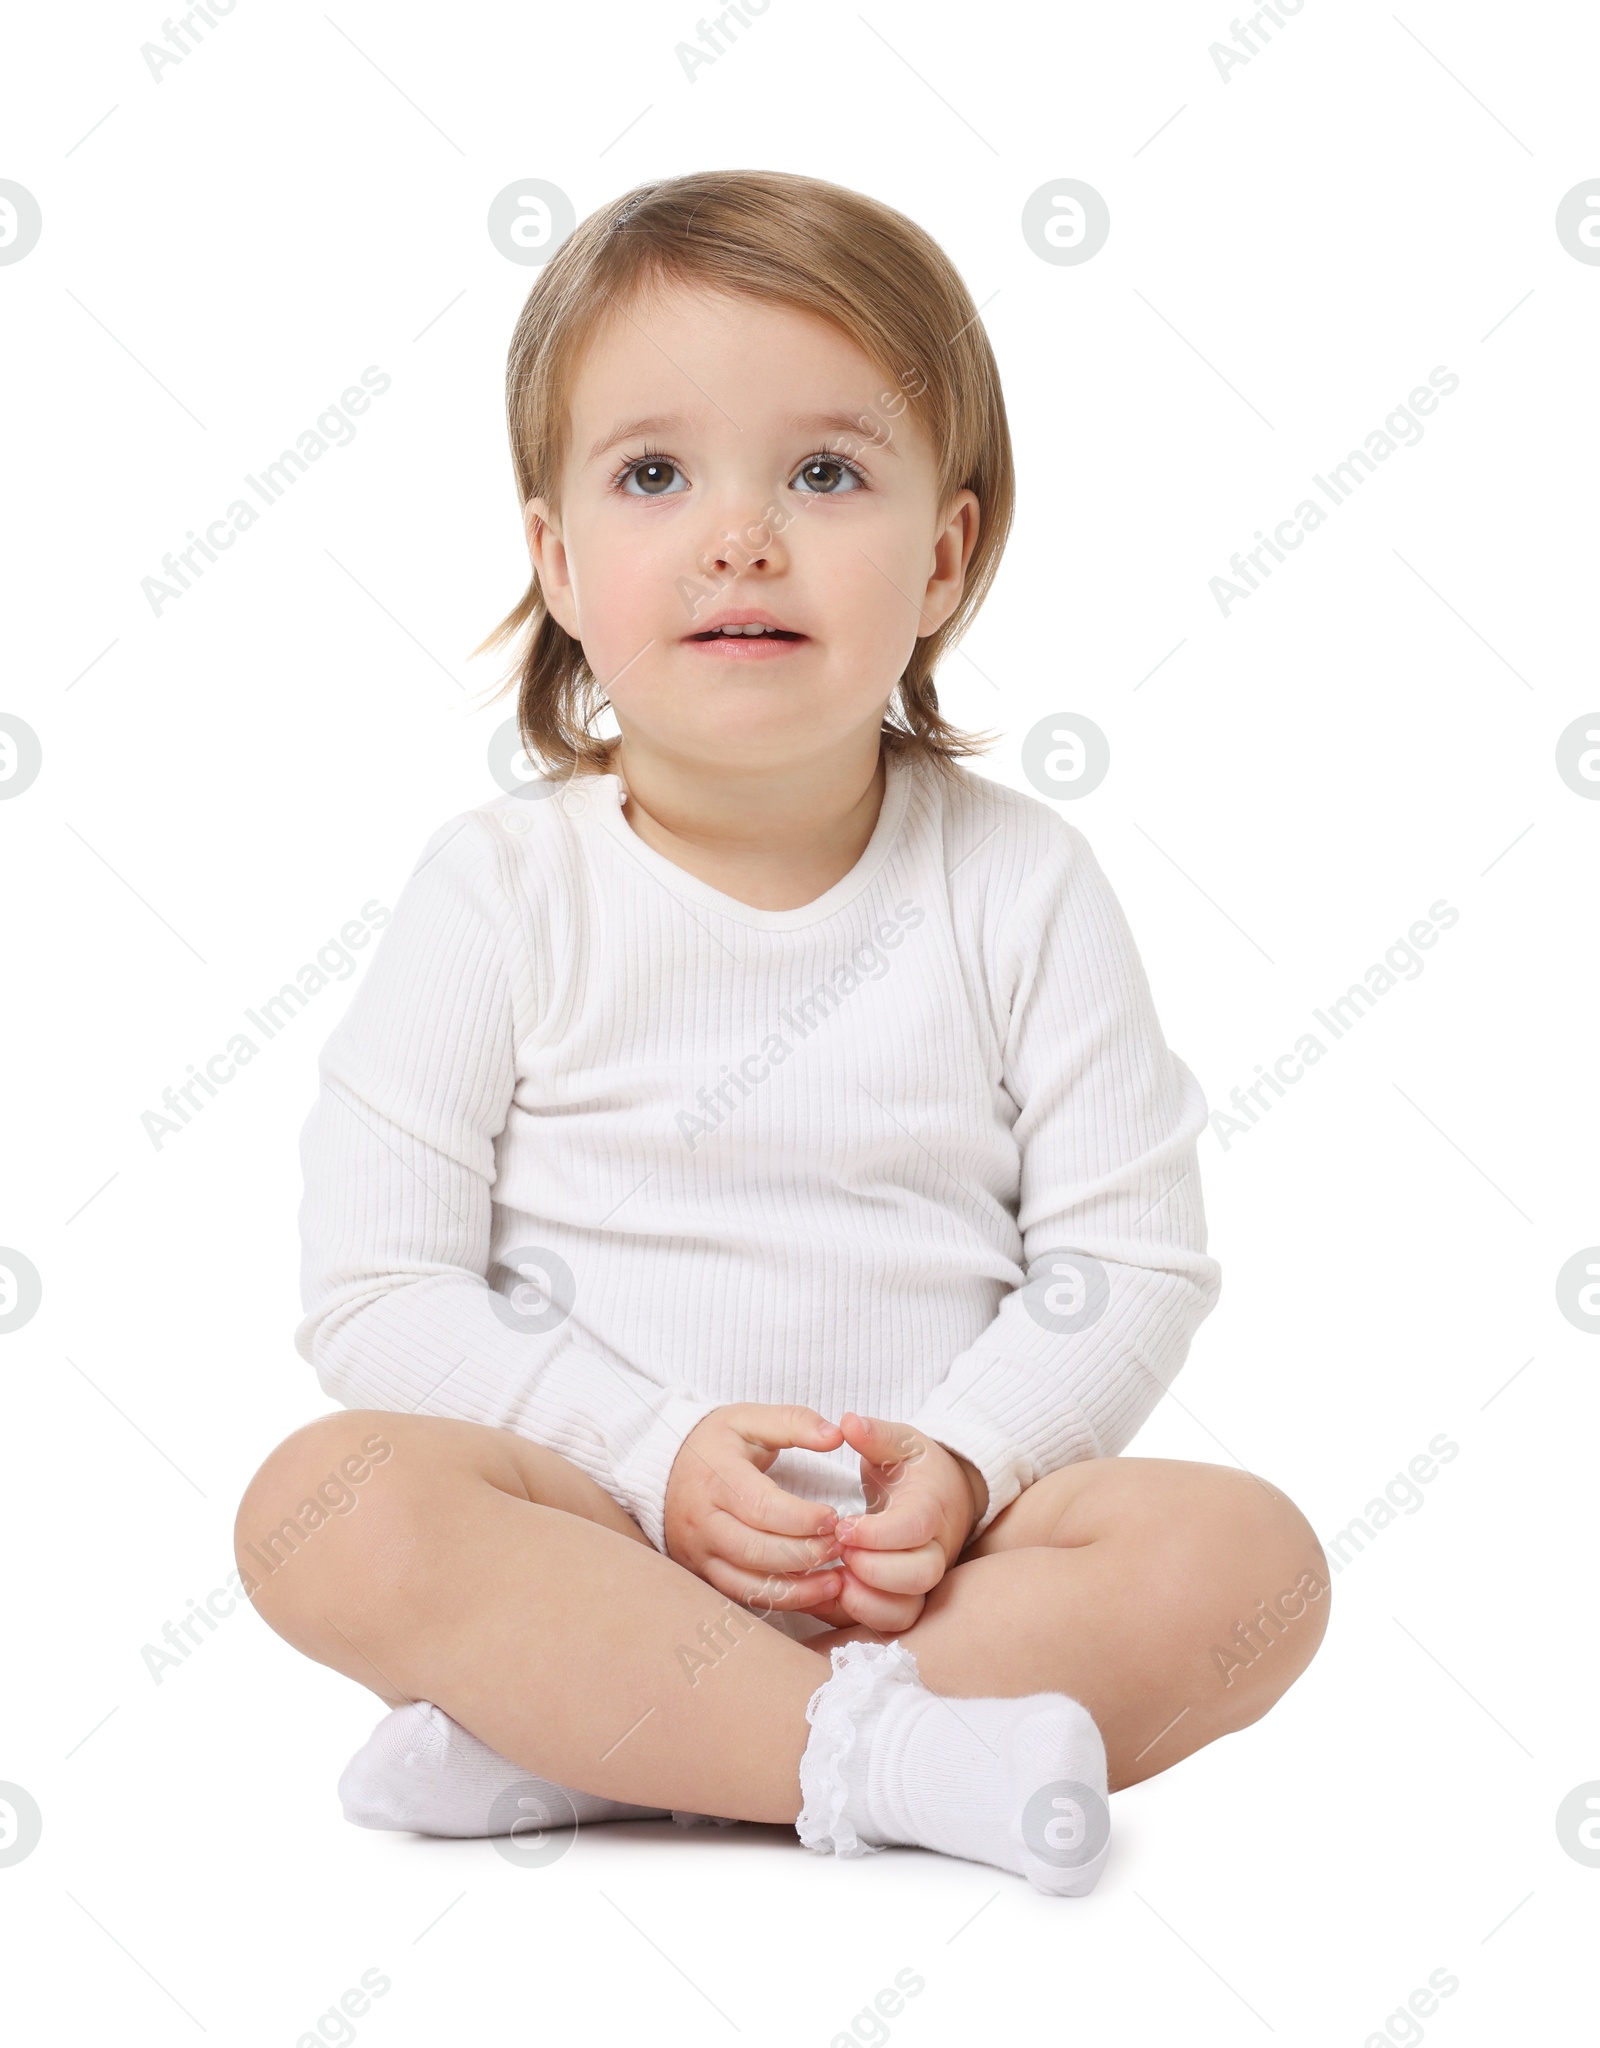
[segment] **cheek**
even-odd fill
[[[826,633],[831,644],[871,658],[874,666],[892,680],[901,671],[915,641],[920,623],[917,606],[926,584],[927,549],[895,525],[886,522],[872,532],[860,528],[828,536],[829,548],[807,577],[808,587],[826,590]]]
[[[616,668],[650,638],[688,630],[687,613],[682,625],[672,625],[674,568],[659,561],[660,543],[649,533],[612,534],[591,529],[573,536],[570,560],[581,636],[586,649],[602,668]]]

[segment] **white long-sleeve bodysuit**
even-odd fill
[[[911,1424],[974,1462],[990,1491],[980,1530],[1030,1483],[1072,1461],[1119,1452],[1155,1405],[1220,1293],[1220,1267],[1209,1257],[1195,1146],[1207,1112],[1197,1080],[1166,1046],[1128,925],[1085,836],[1045,804],[962,768],[950,783],[918,756],[889,753],[881,816],[856,867],[812,904],[774,912],[744,904],[677,867],[631,831],[618,774],[509,794],[448,821],[428,842],[320,1067],[321,1092],[302,1134],[303,1317],[295,1343],[342,1404],[464,1418],[510,1429],[566,1455],[621,1503],[660,1549],[667,1475],[688,1430],[720,1404],[801,1402],[836,1420],[846,1409]],[[863,1507],[857,1455],[782,1451],[770,1476],[804,1498]]]

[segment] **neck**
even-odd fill
[[[877,727],[825,755],[763,769],[732,771],[658,750],[626,735],[611,748],[610,767],[628,792],[623,814],[639,837],[679,865],[729,893],[769,908],[793,907],[814,900],[853,869],[873,835],[887,782],[887,767]]]

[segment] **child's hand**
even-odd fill
[[[839,1554],[833,1531],[837,1512],[829,1505],[804,1501],[764,1476],[782,1449],[792,1446],[831,1452],[844,1440],[841,1428],[803,1405],[741,1403],[722,1406],[703,1417],[683,1442],[671,1468],[665,1497],[664,1536],[668,1556],[731,1598],[762,1609],[811,1610],[838,1597],[845,1579],[842,1569],[812,1572],[812,1567]]]
[[[926,1597],[964,1546],[987,1500],[979,1497],[982,1479],[943,1445],[906,1425],[845,1413],[841,1427],[846,1441],[859,1453],[868,1513],[837,1520],[837,1539],[842,1546],[846,1580],[838,1599],[817,1612],[834,1626],[864,1625],[884,1634],[907,1630],[919,1617]]]

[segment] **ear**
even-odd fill
[[[917,637],[926,637],[944,624],[958,606],[981,521],[981,509],[974,491],[963,489],[952,499],[934,543],[931,571],[923,593]]]
[[[547,611],[564,630],[574,638],[578,637],[576,599],[567,553],[549,503],[541,498],[531,498],[525,508],[525,529],[530,558]]]

